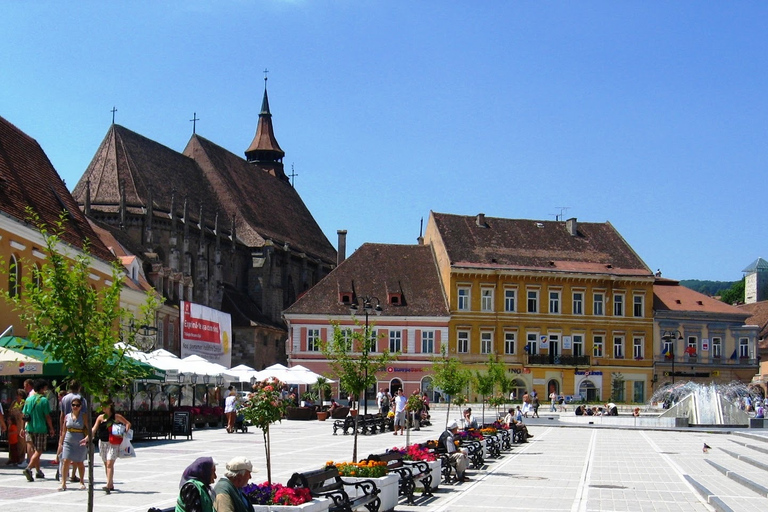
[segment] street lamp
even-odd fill
[[[192,392],[193,398],[192,403],[192,407],[195,407],[196,389],[196,384],[198,379],[198,375],[196,373],[192,373],[190,376],[190,381],[192,385]]]
[[[666,357],[671,358],[672,368],[672,385],[675,381],[675,342],[683,340],[684,338],[682,334],[679,330],[666,330],[661,332],[661,339],[664,343],[665,347],[663,347],[662,352]]]
[[[362,309],[365,315],[365,328],[364,335],[365,345],[364,349],[366,353],[371,351],[371,342],[369,328],[369,316],[372,311],[377,315],[381,315],[382,311],[383,311],[378,298],[371,296],[365,296],[361,298],[362,304]],[[367,364],[364,373],[364,381],[366,384],[366,388],[364,391],[364,414],[367,414],[367,381],[368,377]],[[358,303],[357,302],[350,304],[350,311],[353,316],[357,314],[358,310]]]
[[[128,327],[129,331],[133,334],[133,345],[141,351],[147,351],[155,348],[155,344],[158,328],[154,326],[144,325],[136,326],[132,318]]]
[[[185,375],[182,371],[177,374],[177,379],[179,386],[178,398],[177,403],[177,407],[181,406],[182,394],[182,387],[185,379]]]
[[[205,386],[205,401],[207,407],[209,404],[208,390],[208,386],[210,382],[210,375],[206,374],[205,374],[201,377],[203,377],[203,382]]]

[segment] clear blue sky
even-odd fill
[[[560,206],[581,221],[612,223],[654,272],[659,267],[667,278],[733,280],[758,256],[768,257],[764,194],[768,143],[768,5],[764,2],[525,2],[246,0],[241,1],[117,2],[2,2],[0,18],[0,114],[38,140],[71,190],[79,179],[108,130],[114,105],[117,123],[181,152],[191,135],[193,111],[199,116],[198,133],[241,156],[254,135],[262,96],[264,68],[269,68],[269,97],[277,139],[286,153],[286,168],[295,167],[297,189],[334,246],[337,229],[348,229],[348,254],[364,242],[415,243],[421,217],[426,222],[430,211],[552,221]]]

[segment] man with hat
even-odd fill
[[[241,489],[247,484],[250,479],[253,467],[250,460],[242,456],[238,456],[227,462],[225,475],[217,482],[214,488],[216,494],[215,503],[215,510],[218,512],[252,512],[252,507],[248,499]]]
[[[464,482],[470,479],[464,474],[468,466],[468,458],[467,451],[456,447],[455,440],[455,436],[458,431],[458,426],[457,421],[453,420],[448,423],[445,431],[441,435],[438,442],[445,447],[446,451],[453,461],[456,467],[457,479],[460,482]]]

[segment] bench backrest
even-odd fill
[[[382,462],[386,462],[389,469],[392,469],[401,467],[404,465],[403,460],[403,454],[399,452],[395,451],[389,451],[382,454],[370,454],[366,460]]]
[[[302,473],[294,473],[291,477],[286,485],[288,487],[299,487],[309,489],[312,494],[316,494],[343,488],[338,469],[334,466],[329,466],[325,468]]]

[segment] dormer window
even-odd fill
[[[348,305],[352,303],[352,293],[350,292],[340,292],[339,295],[339,300],[341,304]]]
[[[392,305],[393,306],[399,306],[403,305],[403,294],[398,292],[399,293],[389,293],[388,296],[388,304]]]

